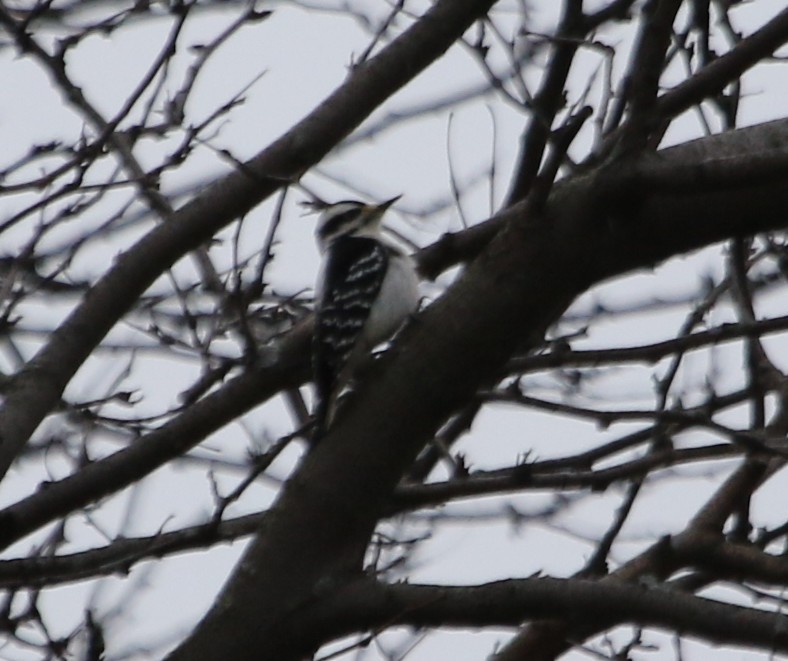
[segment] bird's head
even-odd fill
[[[378,205],[372,205],[357,201],[342,201],[330,204],[320,205],[321,214],[317,224],[316,232],[317,242],[321,252],[325,252],[332,242],[341,237],[350,236],[378,238],[380,233],[380,225],[383,213],[402,196],[398,196]]]

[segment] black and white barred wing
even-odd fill
[[[372,348],[365,339],[365,325],[368,320],[372,305],[380,292],[386,272],[389,255],[385,247],[373,239],[357,237],[346,237],[335,241],[324,265],[321,291],[317,292],[316,320],[313,351],[314,372],[318,403],[316,411],[316,425],[321,428],[331,416],[330,410],[336,397],[347,382],[355,362]]]

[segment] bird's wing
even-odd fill
[[[321,288],[318,299],[313,344],[313,368],[318,400],[318,422],[324,416],[331,397],[344,387],[345,383],[340,381],[340,375],[344,372],[353,351],[363,340],[364,326],[369,316],[370,306],[379,293],[382,285],[389,256],[384,246],[372,239],[360,237],[345,237],[334,242],[325,262]],[[361,347],[365,351],[372,347]]]

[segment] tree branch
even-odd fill
[[[112,574],[127,574],[135,564],[147,559],[158,558],[190,550],[203,550],[216,543],[232,541],[258,530],[266,513],[257,513],[219,522],[211,522],[169,532],[163,532],[147,537],[118,539],[103,547],[65,555],[35,557],[0,561],[0,586],[7,589],[16,589],[24,587],[44,587]]]
[[[703,100],[720,92],[730,83],[737,79],[758,62],[770,55],[788,40],[788,9],[781,12],[760,29],[738,43],[735,47],[706,66],[696,74],[660,97],[657,102],[656,112],[659,117],[665,119],[675,116]]]
[[[182,413],[156,430],[138,439],[128,447],[100,460],[85,465],[77,472],[59,481],[42,485],[38,491],[0,511],[0,547],[4,548],[43,525],[122,489],[198,444],[208,436],[261,402],[288,387],[295,387],[304,381],[308,374],[308,350],[311,325],[297,327],[281,346],[274,364],[243,373],[189,407]]]
[[[547,353],[512,359],[506,368],[510,374],[566,367],[593,367],[601,365],[632,363],[654,364],[675,353],[704,348],[721,343],[748,337],[756,337],[788,330],[788,316],[749,322],[726,323],[720,326],[681,337],[640,346],[593,350],[558,350]]]
[[[788,616],[720,603],[712,600],[668,590],[652,589],[612,581],[604,582],[576,579],[532,578],[509,580],[473,586],[455,587],[410,584],[382,585],[368,579],[356,581],[340,589],[303,614],[322,637],[334,636],[398,624],[417,626],[470,627],[487,626],[517,626],[524,620],[557,617],[601,629],[619,623],[668,628],[718,644],[744,645],[765,651],[788,651]]]

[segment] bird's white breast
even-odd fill
[[[374,305],[364,329],[367,341],[371,345],[375,345],[389,339],[398,329],[410,314],[417,310],[419,298],[418,281],[413,263],[410,257],[400,254],[391,254],[387,273],[382,284],[379,297],[380,305]]]

